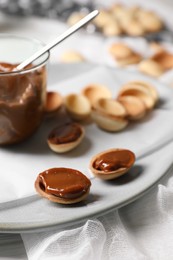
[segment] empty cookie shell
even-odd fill
[[[160,64],[164,70],[168,70],[172,68],[173,68],[173,54],[166,51],[161,51],[152,56],[151,59]]]
[[[83,138],[84,138],[84,134],[85,132],[83,127],[79,124],[73,122],[71,123],[66,123],[62,125],[58,126],[51,131],[47,139],[47,142],[51,150],[52,150],[57,153],[63,153],[69,151],[73,149],[80,144]]]
[[[120,35],[122,32],[122,30],[118,23],[114,18],[112,21],[111,21],[102,28],[103,32],[104,35],[107,36],[111,36]]]
[[[118,99],[121,96],[134,96],[140,98],[144,103],[147,109],[149,110],[153,108],[155,104],[155,100],[154,99],[151,95],[149,91],[145,87],[141,85],[131,84],[125,84],[120,90],[118,95]]]
[[[72,12],[68,19],[67,18],[67,23],[69,26],[73,26],[74,24],[78,22],[83,18],[84,18],[85,15],[83,13],[79,12]]]
[[[113,55],[114,58],[119,59],[123,59],[128,57],[132,55],[133,53],[132,49],[126,45],[122,43],[114,43],[110,46],[109,51],[111,55]]]
[[[61,62],[66,63],[74,63],[83,62],[85,59],[82,54],[79,53],[79,52],[72,50],[71,50],[64,52],[61,56]]]
[[[139,36],[144,35],[145,31],[143,27],[137,20],[133,19],[132,19],[128,21],[127,22],[125,27],[124,25],[124,30],[128,35],[133,36]]]
[[[111,22],[112,22],[112,18],[113,19],[111,15],[108,11],[102,9],[102,10],[99,11],[99,15],[93,20],[93,23],[100,29],[101,29],[105,26]]]
[[[91,111],[91,106],[89,101],[84,95],[76,94],[68,94],[64,99],[64,104],[67,111],[74,120],[83,120],[87,118],[90,115]]]
[[[141,55],[132,50],[130,47],[122,43],[116,43],[112,44],[109,50],[110,53],[120,66],[124,66],[132,64],[135,64],[140,62],[142,58]]]
[[[135,86],[141,86],[147,89],[154,100],[156,104],[157,100],[158,102],[159,96],[158,92],[157,90],[154,86],[149,83],[142,81],[132,81],[127,84],[137,85]]]
[[[61,106],[63,102],[62,96],[57,92],[50,91],[48,92],[47,93],[46,100],[45,111],[45,115],[47,116],[51,116],[55,114],[59,109]]]
[[[153,77],[157,77],[161,76],[164,72],[164,70],[162,66],[158,63],[156,61],[149,59],[148,60],[144,60],[139,63],[138,67],[139,71],[143,73]]]
[[[114,117],[114,118],[107,116],[96,111],[93,111],[92,114],[93,121],[97,124],[97,126],[106,131],[111,132],[116,132],[120,131],[125,128],[128,124],[128,120],[127,119],[117,118]]]
[[[94,104],[93,109],[101,112],[107,115],[109,115],[113,117],[115,116],[116,117],[123,118],[127,116],[127,112],[124,106],[119,102],[113,99],[106,98],[102,98],[98,100],[96,100],[98,101]]]
[[[141,24],[146,31],[149,32],[155,32],[160,31],[163,27],[163,22],[161,20],[155,13],[147,11],[141,11],[138,16],[138,19]]]
[[[95,176],[104,180],[108,180],[116,178],[126,173],[133,165],[135,161],[135,155],[132,151],[125,149],[110,149],[93,156],[93,157],[90,162],[89,167],[91,171]]]
[[[122,16],[122,12],[124,15],[125,10],[126,12],[126,7],[119,3],[114,3],[109,9],[112,14],[116,17],[119,15],[120,16]]]
[[[123,105],[119,102],[112,99],[107,99],[101,98],[103,99],[99,99],[95,104],[92,110],[92,117],[94,122],[101,128],[107,131],[114,132],[119,131],[123,129],[127,126],[128,122],[127,118],[126,120],[127,112]]]
[[[54,202],[62,204],[73,204],[81,201],[85,199],[89,193],[91,184],[90,180],[82,173],[81,172],[74,169],[68,168],[51,168],[39,174],[35,182],[35,188],[38,193],[43,197],[53,202]]]
[[[112,93],[111,92],[106,86],[98,84],[93,84],[89,85],[82,89],[82,94],[86,97],[87,97],[90,102],[91,106],[93,106],[96,102],[98,100],[101,98],[110,98],[112,97]]]
[[[128,116],[129,119],[132,120],[138,120],[142,118],[146,113],[146,107],[144,103],[140,98],[133,96],[120,96],[118,99],[119,102],[123,104],[123,105],[126,109]]]
[[[125,66],[134,64],[138,64],[141,60],[142,59],[141,55],[137,53],[133,53],[132,55],[126,58],[120,59],[118,59],[116,60],[119,65],[121,66]]]

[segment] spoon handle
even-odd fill
[[[99,10],[95,10],[93,11],[83,18],[78,22],[68,29],[54,40],[45,46],[30,57],[16,67],[15,70],[21,70],[31,63],[46,52],[51,49],[58,44],[75,32],[90,21],[91,20],[97,16],[99,12],[97,11]]]

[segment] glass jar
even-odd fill
[[[6,145],[20,142],[27,138],[34,133],[42,121],[43,117],[46,98],[47,71],[46,67],[49,56],[49,52],[46,53],[39,58],[34,62],[24,69],[20,71],[15,71],[15,67],[33,54],[38,50],[44,46],[40,41],[33,39],[10,35],[1,35],[0,38],[0,145]]]

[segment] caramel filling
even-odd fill
[[[78,124],[74,123],[67,123],[56,128],[49,134],[48,139],[51,143],[58,144],[62,144],[71,142],[75,141],[81,136],[82,132],[81,128]]]
[[[76,170],[68,168],[54,168],[47,170],[39,174],[39,181],[40,187],[45,193],[54,195],[61,198],[68,199],[73,199],[77,198],[81,196],[87,192],[91,185],[91,183],[89,179],[84,175],[80,172]]]
[[[131,151],[127,150],[119,150],[115,151],[112,151],[105,153],[101,155],[94,161],[93,166],[96,169],[101,171],[108,172],[114,171],[120,168],[127,168],[131,167],[134,162],[135,158],[134,154]]]

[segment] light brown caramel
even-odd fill
[[[116,151],[111,151],[101,155],[96,159],[93,165],[94,168],[101,171],[108,172],[116,170],[120,168],[124,168],[128,167],[129,168],[134,161],[134,157],[133,153],[128,150],[118,150]]]
[[[48,137],[48,139],[51,143],[58,144],[62,144],[76,141],[81,135],[82,134],[81,127],[76,123],[67,123],[60,126],[59,126],[52,130]]]
[[[79,145],[83,139],[85,134],[85,130],[84,129],[81,125],[77,123],[72,122],[70,123],[66,123],[57,127],[51,131],[47,139],[47,142],[51,150],[57,153],[64,153],[69,151],[73,149]]]
[[[80,201],[85,198],[86,195],[88,195],[90,189],[91,183],[89,179],[83,174],[81,172],[74,169],[68,168],[51,168],[39,174],[35,183],[35,187],[38,193],[44,197],[55,202],[66,204],[69,204],[74,203]]]
[[[108,150],[100,153],[94,156],[93,157],[90,162],[90,166],[89,167],[91,171],[95,176],[104,180],[107,180],[116,178],[124,174],[131,168],[135,161],[135,155],[132,151],[125,149],[110,149]]]

